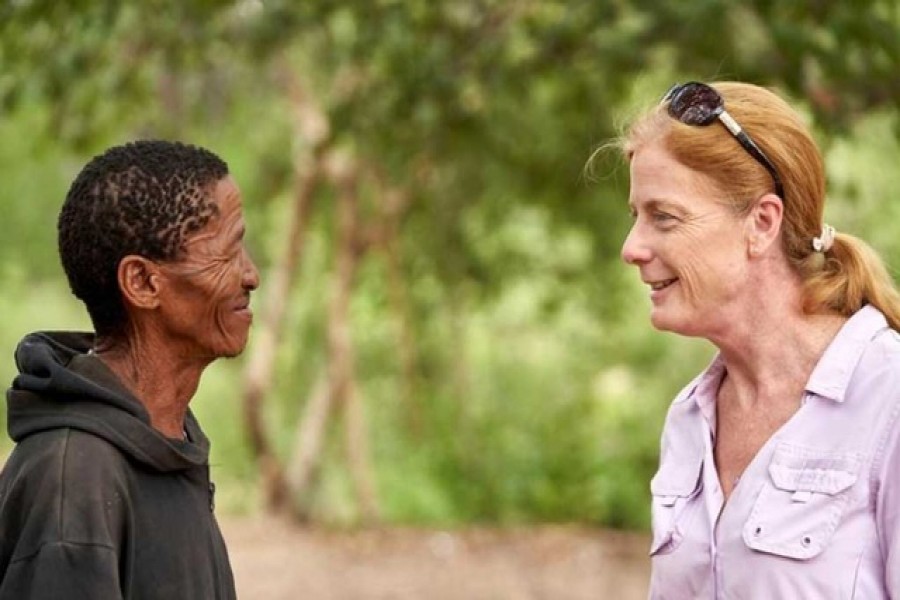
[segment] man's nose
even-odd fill
[[[260,279],[259,271],[251,257],[246,249],[244,249],[244,266],[242,274],[242,284],[245,290],[254,290],[259,287]]]

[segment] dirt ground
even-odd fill
[[[258,517],[239,518],[223,516],[219,520],[228,545],[240,600],[257,600],[626,600],[646,598],[649,565],[647,536],[641,534],[568,527],[546,527],[514,530],[470,529],[454,531],[407,529],[383,529],[340,532],[303,528],[278,520]]]

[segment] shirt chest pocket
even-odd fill
[[[662,464],[659,470],[651,481],[652,505],[652,528],[653,536],[650,552],[651,556],[670,553],[680,545],[697,511],[701,489],[702,457],[698,457],[696,461],[678,464],[674,461]]]
[[[819,555],[827,546],[841,520],[860,470],[861,458],[858,454],[824,453],[815,449],[783,442],[776,449],[768,469],[768,478],[764,483],[742,532],[745,544],[753,550],[800,560],[809,559]]]

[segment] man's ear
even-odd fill
[[[119,263],[117,274],[119,288],[125,304],[133,308],[150,310],[158,307],[160,300],[159,296],[162,282],[162,278],[157,265],[152,261],[138,255],[126,255]]]
[[[759,256],[767,253],[770,248],[779,241],[784,207],[780,198],[774,194],[768,193],[759,198],[751,208],[746,221],[748,236],[748,253],[752,256]]]

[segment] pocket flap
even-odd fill
[[[692,496],[699,488],[702,465],[702,455],[695,460],[685,463],[678,463],[674,461],[670,461],[662,465],[650,483],[651,494],[655,497],[677,497],[684,498]]]
[[[770,483],[764,483],[743,529],[743,538],[747,546],[753,550],[799,560],[807,560],[818,556],[826,548],[839,524],[849,499],[850,489],[857,480],[862,463],[862,455],[853,453],[834,453],[796,444],[782,442],[776,449],[769,465]]]
[[[679,546],[699,503],[696,498],[702,487],[702,455],[688,460],[663,460],[659,470],[653,478],[650,485],[653,497],[652,508],[652,525],[653,535],[650,552],[651,556],[672,552]]]
[[[653,532],[649,556],[654,556],[661,553],[665,553],[666,549],[678,547],[683,537],[680,531],[676,528],[665,528]]]
[[[782,443],[777,448],[768,469],[774,486],[780,490],[794,492],[809,492],[833,495],[848,489],[856,482],[862,458],[853,454],[826,454],[814,449],[792,444]]]

